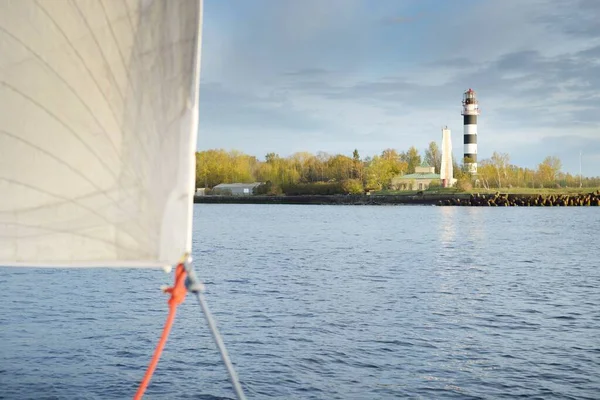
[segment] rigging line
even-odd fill
[[[188,258],[184,264],[188,276],[186,280],[186,285],[189,291],[195,294],[197,298],[210,331],[213,339],[218,348],[222,360],[225,366],[235,393],[238,400],[246,400],[246,398],[233,365],[230,359],[222,337],[216,325],[215,321],[203,295],[204,286],[197,277],[191,263],[191,258]]]
[[[186,270],[183,264],[178,264],[175,273],[175,282],[173,287],[165,289],[165,293],[170,293],[172,297],[168,300],[169,312],[161,336],[150,363],[141,383],[134,397],[134,400],[141,400],[149,384],[153,374],[159,361],[171,330],[176,313],[177,306],[183,302],[187,293],[187,289],[185,284]]]

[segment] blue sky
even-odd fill
[[[251,0],[205,0],[200,111],[199,150],[213,148],[236,149],[262,158],[270,151],[286,156],[298,151],[350,154],[356,148],[363,157],[374,155],[389,147],[404,151],[413,144],[422,151],[432,139],[440,143],[442,125],[451,128],[455,158],[462,158],[462,118],[460,114],[462,92],[470,87],[477,91],[482,111],[478,128],[478,159],[488,158],[494,151],[510,153],[512,163],[533,168],[548,154],[561,157],[564,171],[579,173],[579,154],[582,150],[583,175],[600,176],[600,0]]]

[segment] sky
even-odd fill
[[[564,171],[578,175],[581,161],[583,176],[600,176],[600,0],[205,0],[200,99],[199,150],[218,148],[237,150],[262,158],[271,151],[285,157],[299,151],[352,155],[355,148],[362,157],[375,155],[390,147],[403,152],[413,145],[423,152],[430,141],[441,143],[441,128],[447,125],[452,131],[453,153],[457,160],[463,159],[463,124],[461,108],[462,93],[471,87],[478,95],[481,113],[478,123],[478,159],[489,158],[494,151],[508,153],[513,164],[534,169],[547,155],[561,158]]]

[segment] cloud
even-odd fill
[[[199,146],[235,148],[261,155],[268,148],[285,155],[300,150],[349,153],[356,147],[364,155],[377,153],[390,146],[403,150],[414,144],[423,149],[430,140],[439,140],[441,126],[448,124],[453,130],[455,155],[459,158],[462,151],[462,120],[460,106],[462,92],[471,86],[478,92],[482,111],[479,124],[479,158],[487,157],[495,150],[511,153],[525,165],[534,166],[551,153],[567,160],[572,158],[573,146],[586,146],[590,160],[600,156],[600,72],[600,25],[591,23],[600,17],[600,2],[583,0],[532,0],[525,3],[517,0],[478,2],[456,0],[452,7],[433,1],[404,2],[382,1],[375,6],[370,1],[258,2],[252,17],[241,18],[248,8],[215,11],[222,24],[205,33],[206,40],[201,91],[201,134],[208,138]],[[395,20],[396,15],[427,16],[420,18]],[[590,168],[590,174],[600,175],[600,164]],[[579,165],[564,161],[565,168],[572,170]],[[570,137],[574,145],[565,145]]]
[[[204,128],[224,132],[230,129],[246,129],[250,132],[263,131],[262,132],[283,130],[297,132],[302,132],[319,129],[323,126],[324,121],[320,121],[311,116],[307,116],[288,102],[287,96],[283,93],[272,92],[264,95],[258,95],[250,93],[234,92],[219,84],[203,84],[201,98],[200,116]]]
[[[597,19],[600,15],[600,2],[593,0],[568,0],[557,2],[549,2],[549,6],[548,13],[537,19],[550,30],[559,30],[569,35],[579,39],[597,39],[600,35],[600,26]]]

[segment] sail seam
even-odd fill
[[[121,162],[122,160],[121,156],[119,153],[116,145],[111,139],[106,130],[102,125],[96,116],[92,111],[90,107],[69,83],[66,79],[65,79],[49,64],[41,57],[41,55],[31,48],[17,37],[7,30],[0,26],[0,30],[12,38],[29,52],[37,59],[62,82],[68,87],[71,92],[78,100],[84,107],[102,130],[114,150],[117,157]]]
[[[36,0],[36,4],[38,7],[54,25],[72,49],[86,71],[91,80],[95,85],[112,115],[116,123],[119,124],[123,122],[118,118],[112,102],[109,101],[106,94],[90,69],[82,56],[68,36],[56,21],[42,5]],[[138,175],[136,170],[135,174],[139,184],[141,185],[142,178]],[[146,159],[149,159],[147,152],[146,155]],[[123,133],[122,127],[119,133]],[[140,143],[139,137],[137,142]],[[123,101],[122,94],[121,96]]]
[[[109,168],[109,167],[103,160],[83,138],[72,128],[64,121],[62,119],[36,100],[17,88],[11,85],[7,82],[3,80],[0,80],[0,84],[14,92],[18,94],[45,112],[54,119],[67,129],[73,136],[77,138],[80,143],[93,155],[112,176],[115,180],[117,177],[116,173]]]
[[[81,20],[84,22],[98,50],[101,55],[106,67],[110,74],[123,104],[125,111],[128,107],[128,103],[125,96],[122,92],[113,70],[110,65],[94,31],[89,24],[87,19],[81,10],[73,0],[71,4],[76,8]],[[127,87],[131,87],[133,93],[137,100],[138,94],[136,89],[131,81],[130,72],[126,66],[122,55],[120,49],[119,45],[114,36],[111,23],[107,16],[101,1],[100,0],[101,8],[103,9],[105,20],[113,38],[115,47],[117,48],[124,68],[127,72]],[[150,156],[146,148],[138,136],[134,135],[134,138],[137,139],[137,143],[139,147],[143,152],[145,156],[145,160],[150,160]],[[151,114],[156,126],[156,121],[154,113]],[[146,121],[146,128],[150,130],[151,128]],[[135,54],[135,49],[133,48],[131,53]],[[156,128],[154,128],[154,132],[156,133]],[[141,180],[143,177],[137,177]]]
[[[104,217],[95,210],[89,207],[77,202],[72,199],[69,199],[44,190],[40,188],[25,183],[2,177],[0,179],[16,185],[20,185],[47,195],[64,200],[65,202],[77,205],[83,208],[104,220],[109,226],[116,227],[118,225],[110,221]],[[39,225],[31,226],[19,223],[10,223],[4,222],[4,224],[9,225],[22,226],[34,228],[39,228],[43,230],[52,231],[52,230]],[[125,233],[134,240],[139,247],[141,243],[137,237],[125,232],[120,233]],[[43,236],[45,235],[42,233],[37,235],[30,235],[18,236],[22,238],[27,238]],[[144,228],[133,218],[130,222],[134,223],[143,231]],[[120,246],[115,242],[113,246],[125,250],[132,250],[128,248]],[[113,242],[105,241],[109,244]],[[57,232],[65,233],[66,232],[58,231]],[[2,211],[3,213],[7,213],[6,211]],[[9,237],[8,235],[3,237]],[[88,229],[89,227],[84,228]]]

